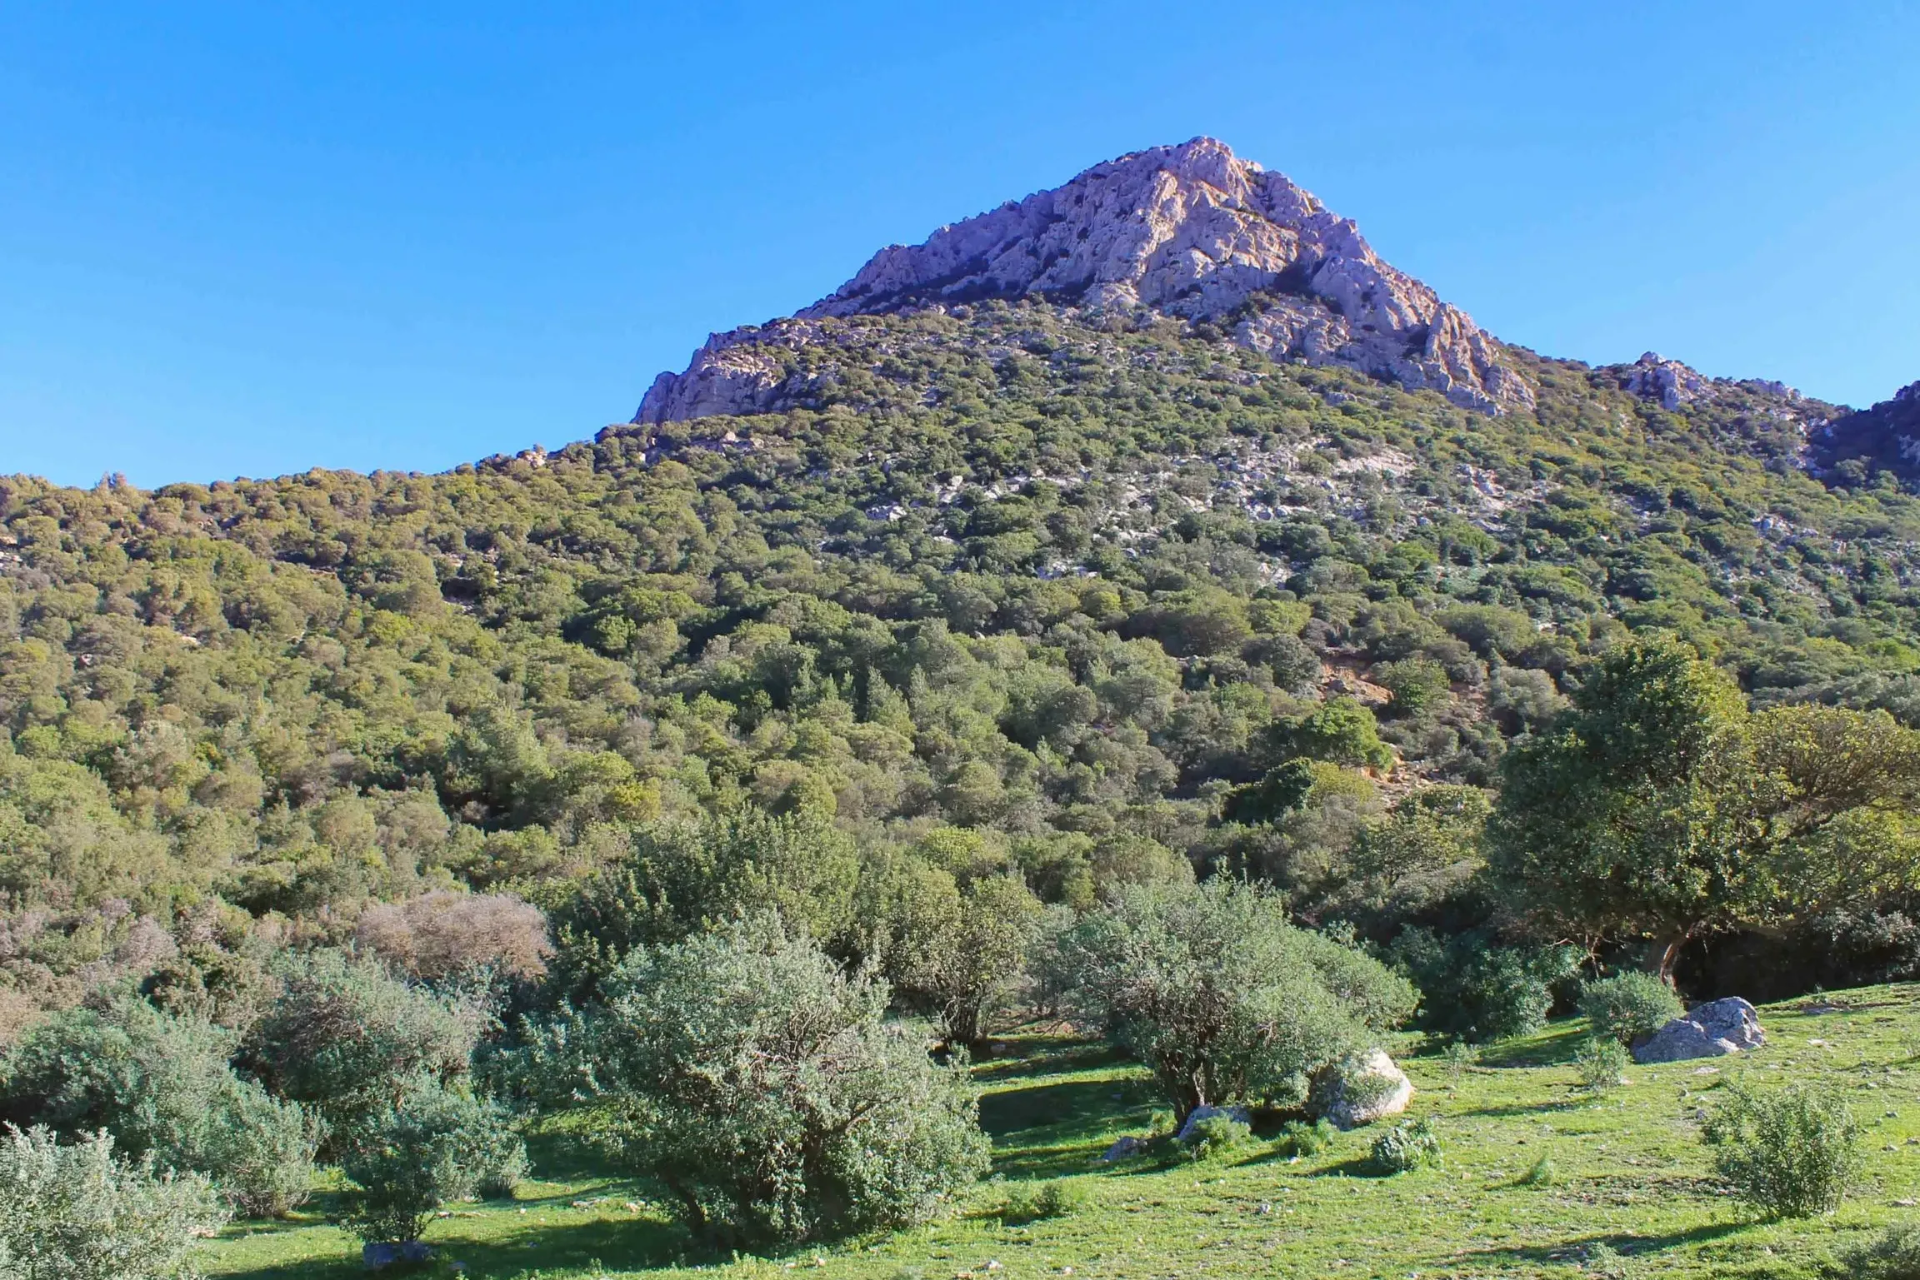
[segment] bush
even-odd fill
[[[1442,1162],[1441,1143],[1429,1119],[1404,1121],[1379,1135],[1372,1144],[1370,1160],[1375,1170],[1388,1176],[1437,1165]]]
[[[1588,1018],[1591,1031],[1597,1036],[1611,1036],[1624,1046],[1651,1035],[1685,1010],[1673,991],[1655,975],[1637,971],[1628,971],[1583,984],[1579,1003],[1581,1012]]]
[[[466,1198],[487,1187],[511,1186],[525,1175],[525,1147],[507,1126],[504,1116],[496,1106],[444,1087],[428,1078],[416,1081],[399,1103],[368,1120],[350,1139],[341,1163],[342,1171],[363,1190],[344,1217],[345,1225],[369,1243],[402,1243],[417,1239],[435,1211],[448,1202]]]
[[[1829,1269],[1829,1274],[1849,1280],[1920,1280],[1920,1226],[1909,1225],[1890,1228],[1872,1242],[1846,1251],[1840,1258],[1838,1267]]]
[[[1861,1167],[1859,1127],[1844,1102],[1801,1085],[1791,1086],[1768,1096],[1738,1084],[1728,1086],[1728,1098],[1703,1124],[1702,1139],[1715,1148],[1715,1170],[1732,1185],[1737,1195],[1771,1218],[1808,1216],[1836,1209],[1857,1178]]]
[[[525,1074],[553,1078],[563,1093],[584,1086],[607,1104],[603,1139],[619,1159],[670,1189],[670,1203],[695,1231],[728,1245],[812,1239],[924,1221],[942,1198],[971,1183],[987,1166],[987,1143],[978,1126],[976,1097],[961,1059],[940,1067],[928,1058],[925,1030],[887,1018],[890,990],[866,974],[847,975],[811,941],[788,936],[778,919],[763,917],[731,924],[675,945],[638,950],[609,975],[605,1006],[531,1031],[528,1056],[551,1065]]]
[[[1423,993],[1420,1024],[1427,1030],[1478,1044],[1531,1033],[1542,1027],[1553,1004],[1553,985],[1573,976],[1577,960],[1572,948],[1557,946],[1508,947],[1496,945],[1477,930],[1442,939],[1429,930],[1413,926],[1401,932],[1388,949],[1388,957]]]
[[[1596,1092],[1610,1089],[1619,1085],[1630,1060],[1626,1049],[1615,1039],[1599,1035],[1591,1035],[1576,1050],[1573,1061],[1583,1088]]]
[[[309,1192],[320,1125],[298,1105],[271,1097],[258,1083],[235,1075],[228,1062],[238,1037],[201,1019],[169,1015],[123,992],[102,999],[97,1007],[65,1011],[33,1027],[4,1061],[5,1118],[19,1126],[42,1125],[64,1140],[106,1130],[130,1159],[151,1155],[159,1166],[209,1175],[237,1208],[251,1215],[283,1214],[302,1202]]]
[[[1209,1115],[1193,1123],[1181,1142],[1189,1158],[1198,1161],[1221,1159],[1246,1146],[1251,1140],[1251,1129],[1246,1123],[1224,1114]]]
[[[100,1133],[70,1145],[59,1145],[49,1129],[40,1126],[23,1133],[15,1129],[0,1139],[0,1274],[12,1280],[156,1280],[191,1274],[187,1261],[200,1236],[221,1227],[228,1215],[207,1179],[195,1174],[155,1174],[151,1156],[134,1164],[114,1156],[112,1138]]]
[[[1559,1179],[1558,1171],[1550,1155],[1542,1155],[1518,1180],[1519,1185],[1534,1187],[1554,1185]]]
[[[1289,924],[1280,897],[1224,878],[1198,885],[1133,888],[1087,916],[1059,942],[1054,980],[1077,1021],[1105,1031],[1150,1067],[1180,1122],[1199,1105],[1221,1105],[1236,1099],[1300,1099],[1312,1071],[1368,1045],[1411,1013],[1416,995],[1405,980],[1356,950]]]
[[[361,1130],[415,1080],[423,1076],[444,1082],[466,1074],[485,1019],[484,1011],[467,1001],[410,985],[390,975],[379,962],[321,950],[285,960],[278,971],[281,993],[247,1035],[242,1056],[277,1092],[318,1110],[338,1140]]]
[[[1039,1184],[1019,1183],[1010,1190],[1000,1217],[1009,1225],[1067,1216],[1084,1208],[1090,1201],[1089,1193],[1081,1182],[1070,1180],[1055,1180]]]
[[[1310,1124],[1299,1120],[1289,1121],[1283,1125],[1275,1144],[1275,1152],[1284,1157],[1311,1157],[1326,1149],[1338,1134],[1338,1129],[1330,1120],[1322,1118]]]

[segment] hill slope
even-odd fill
[[[1263,867],[1296,888],[1332,874],[1317,862],[1419,782],[1485,783],[1505,741],[1550,717],[1583,657],[1636,627],[1678,628],[1737,670],[1753,695],[1920,708],[1920,505],[1892,471],[1825,460],[1808,442],[1846,415],[1773,383],[1712,381],[1667,360],[1594,368],[1501,344],[1378,256],[1307,193],[1203,141],[1133,156],[872,261],[846,288],[795,318],[713,339],[685,375],[662,375],[636,420],[550,454],[537,449],[436,475],[315,472],[273,480],[80,491],[19,477],[0,484],[0,881],[16,904],[82,909],[125,897],[158,912],[217,895],[252,912],[315,913],[448,880],[526,888],[597,865],[637,822],[738,803],[827,813],[864,840],[891,841],[942,820],[1005,834],[1036,867],[1141,846],[1204,864],[1252,856],[1218,827],[1220,795],[1272,766],[1323,697],[1371,708],[1393,758],[1345,775],[1320,827],[1261,833]]]

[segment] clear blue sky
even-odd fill
[[[1717,375],[1778,377],[1826,398],[1864,405],[1920,377],[1920,8],[1906,4],[951,4],[302,4],[36,4],[0,2],[0,469],[85,484],[112,470],[145,484],[338,467],[432,470],[538,442],[553,448],[629,416],[655,372],[679,366],[708,332],[789,312],[838,286],[876,249],[1045,186],[1123,151],[1207,133],[1307,186],[1359,224],[1378,249],[1508,340],[1598,364],[1656,349]]]

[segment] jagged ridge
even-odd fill
[[[819,321],[922,307],[949,307],[989,298],[1040,299],[1097,311],[1147,312],[1228,326],[1237,342],[1275,358],[1346,365],[1412,389],[1431,388],[1466,407],[1488,412],[1532,406],[1534,393],[1493,339],[1432,289],[1381,260],[1351,222],[1284,177],[1237,157],[1218,140],[1199,138],[1178,146],[1153,148],[1093,167],[1066,184],[939,230],[918,246],[884,248],[838,291],[786,320],[712,336],[683,374],[662,373],[647,394],[634,421],[648,423],[783,409],[793,401],[780,352],[824,340]]]

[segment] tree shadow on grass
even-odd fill
[[[1527,1068],[1563,1065],[1570,1061],[1580,1042],[1586,1038],[1585,1020],[1571,1020],[1539,1035],[1482,1047],[1475,1065],[1481,1069]]]
[[[655,1218],[626,1220],[593,1218],[574,1223],[535,1223],[502,1230],[482,1220],[457,1218],[434,1221],[422,1238],[436,1252],[436,1264],[460,1261],[471,1275],[507,1275],[534,1270],[571,1270],[603,1265],[610,1270],[639,1270],[715,1261],[724,1255],[700,1244],[678,1225]],[[225,1273],[227,1280],[340,1280],[362,1274],[359,1242],[341,1232],[339,1254]],[[223,1238],[270,1233],[274,1224],[249,1224],[222,1234]]]
[[[1688,1245],[1709,1243],[1748,1230],[1753,1223],[1720,1223],[1701,1226],[1684,1231],[1645,1235],[1628,1232],[1602,1233],[1563,1241],[1553,1244],[1493,1247],[1463,1252],[1452,1256],[1451,1261],[1457,1264],[1470,1262],[1542,1265],[1564,1264],[1584,1257],[1593,1247],[1604,1245],[1623,1255],[1645,1255]]]

